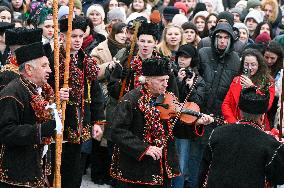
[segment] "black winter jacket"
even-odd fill
[[[234,35],[233,32],[229,24],[218,24],[215,30],[212,35],[211,47],[206,47],[199,50],[200,64],[200,68],[199,72],[205,81],[206,85],[205,92],[205,98],[203,111],[208,114],[221,115],[221,105],[226,95],[230,85],[234,77],[238,74],[240,67],[240,61],[239,57],[236,52],[233,51],[233,46],[234,44],[232,39],[231,45],[228,51],[222,54],[215,48],[214,43],[216,35],[219,31],[224,31],[230,34],[233,39]]]

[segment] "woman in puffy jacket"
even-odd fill
[[[274,81],[269,72],[269,70],[261,53],[254,49],[248,49],[243,52],[241,63],[241,74],[235,77],[232,82],[226,96],[224,100],[221,108],[223,115],[225,119],[228,123],[235,123],[241,119],[240,114],[240,110],[238,106],[239,99],[242,88],[255,87],[257,88],[258,92],[263,93],[268,91],[270,95],[269,104],[269,109],[271,108],[274,98],[275,92]],[[271,130],[268,119],[266,114],[263,122],[265,126],[265,130]]]

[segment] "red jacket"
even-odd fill
[[[236,123],[239,119],[240,121],[240,110],[238,106],[239,99],[242,86],[240,82],[240,76],[238,76],[233,79],[233,80],[227,93],[222,105],[221,109],[225,120],[229,123]],[[274,99],[275,93],[275,87],[273,82],[272,82],[269,88],[269,90],[270,96],[268,109],[270,109],[272,105]],[[269,122],[267,116],[265,116],[265,130],[270,130]]]

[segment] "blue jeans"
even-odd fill
[[[183,188],[184,186],[185,181],[188,181],[189,183],[190,188],[196,188],[197,186],[198,180],[199,168],[202,157],[203,152],[203,148],[204,148],[201,142],[200,138],[192,139],[178,139],[176,138],[175,142],[178,155],[181,173],[182,175],[177,177],[173,179],[173,188]]]

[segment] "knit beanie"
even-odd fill
[[[235,23],[234,26],[235,28],[240,29],[245,29],[248,35],[249,33],[249,31],[247,27],[244,23]]]
[[[238,7],[235,7],[231,9],[230,12],[232,13],[236,13],[240,15],[242,14],[242,9]]]
[[[247,15],[245,18],[244,22],[245,24],[248,18],[253,18],[258,24],[263,21],[264,16],[262,12],[257,10],[251,10]]]
[[[102,6],[98,4],[94,4],[92,5],[87,9],[86,16],[89,17],[90,13],[94,11],[97,11],[101,16],[103,21],[105,18],[105,14],[104,10]]]
[[[181,26],[184,31],[188,29],[191,29],[195,31],[195,33],[199,33],[198,32],[196,25],[191,22],[187,22],[185,23]]]
[[[201,11],[197,13],[196,13],[193,19],[194,23],[196,21],[194,20],[198,17],[202,17],[207,18],[207,16],[210,14],[206,11]]]
[[[207,11],[206,6],[204,3],[199,3],[201,2],[197,3],[193,11],[192,15],[194,18],[195,14],[196,14],[201,11]]]
[[[120,21],[125,22],[126,18],[126,16],[123,11],[122,11],[120,7],[116,7],[118,8],[115,8],[111,10],[107,13],[107,22],[109,23],[116,19],[118,20],[122,20]]]
[[[168,21],[172,21],[173,17],[177,14],[179,14],[179,9],[173,6],[169,6],[165,7],[163,11],[163,15],[164,19]]]
[[[75,7],[81,10],[82,12],[82,4],[80,0],[74,0],[74,7]]]
[[[188,22],[188,19],[185,15],[181,14],[177,14],[173,17],[172,22],[174,25],[177,25],[181,27],[181,25],[182,25],[186,22]]]
[[[256,43],[267,43],[271,41],[271,37],[270,36],[267,32],[264,32],[262,33],[256,37],[255,42]]]
[[[247,1],[243,0],[241,0],[234,6],[236,7],[244,9],[247,7]]]
[[[187,6],[182,2],[176,2],[174,5],[174,7],[178,8],[179,9],[180,9],[185,12],[186,15],[188,11],[188,10]]]
[[[253,9],[256,7],[261,5],[261,2],[258,0],[248,0],[246,9],[249,10],[252,8]]]
[[[284,47],[284,34],[276,36],[273,40],[277,42],[281,45],[282,45],[283,49]]]
[[[220,12],[217,17],[217,24],[220,19],[224,19],[228,21],[228,22],[232,27],[234,24],[234,15],[231,13],[227,11],[222,11],[224,12]]]

